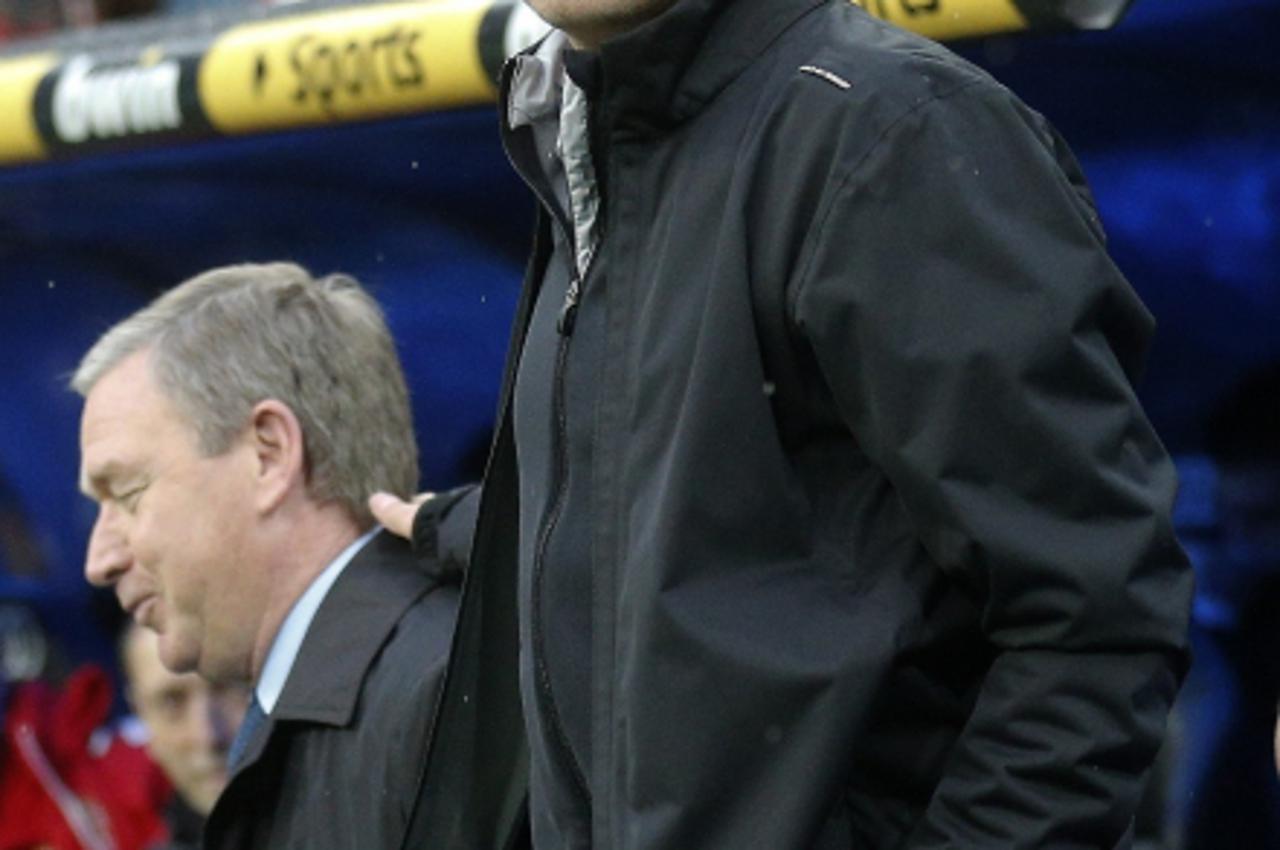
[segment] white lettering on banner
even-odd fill
[[[180,67],[176,61],[166,60],[148,66],[95,68],[90,56],[78,55],[66,63],[54,88],[52,112],[54,130],[60,140],[67,143],[81,143],[93,138],[105,139],[181,128],[182,120],[179,99]]]

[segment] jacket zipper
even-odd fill
[[[542,598],[542,591],[547,549],[563,508],[567,481],[567,417],[565,401],[565,370],[579,290],[576,274],[571,280],[560,315],[560,326],[553,380],[553,465],[554,475],[551,502],[544,517],[537,537],[533,564],[531,618],[536,689],[551,741],[576,790],[587,807],[591,805],[591,792],[582,768],[573,752],[555,701],[546,658]]]
[[[547,642],[543,622],[543,576],[547,555],[547,549],[563,508],[568,472],[567,441],[568,419],[564,404],[564,372],[582,290],[582,280],[571,257],[572,272],[556,322],[556,329],[559,336],[556,348],[556,364],[552,376],[552,412],[554,423],[552,498],[539,528],[534,551],[534,575],[532,579],[530,622],[533,643],[535,692],[556,760],[568,775],[583,804],[589,809],[591,804],[590,786],[568,740],[552,688],[545,649]],[[559,229],[566,245],[573,246],[572,229],[558,206],[553,201],[543,179],[530,179],[530,173],[519,165],[515,166]]]
[[[548,733],[553,757],[568,774],[582,804],[589,810],[592,797],[583,769],[574,755],[553,694],[545,653],[545,636],[542,608],[542,588],[546,551],[564,503],[567,477],[565,389],[565,367],[583,282],[571,253],[570,262],[571,274],[569,284],[557,318],[558,341],[553,376],[552,401],[554,425],[552,499],[542,520],[536,539],[533,568],[530,615],[536,699]],[[573,229],[564,213],[555,202],[539,165],[531,169],[526,166],[529,161],[539,162],[535,149],[530,157],[531,137],[507,131],[508,152],[513,165],[558,227],[565,242],[571,249],[574,244]],[[510,87],[509,77],[514,68],[510,59],[504,71],[502,113],[507,114],[506,93]]]
[[[581,287],[579,276],[575,274],[571,278],[558,318],[557,327],[563,347],[567,347],[568,338],[572,336]]]

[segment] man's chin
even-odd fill
[[[171,673],[180,674],[197,672],[199,658],[198,654],[188,651],[166,639],[165,634],[159,633],[159,656],[162,663]]]

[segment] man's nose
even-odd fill
[[[85,564],[85,574],[88,581],[95,586],[110,586],[115,584],[128,570],[132,565],[133,559],[125,536],[109,514],[110,508],[105,505],[99,512],[90,537]]]

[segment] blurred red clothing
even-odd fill
[[[13,38],[46,33],[57,29],[63,24],[63,18],[59,4],[54,0],[0,0],[0,42]]]
[[[60,691],[39,683],[14,686],[4,711],[3,742],[0,746],[0,850],[27,850],[46,847],[55,850],[140,850],[166,836],[161,812],[172,791],[166,778],[141,747],[125,740],[118,734],[94,733],[103,727],[111,704],[112,688],[104,671],[86,665],[75,672]]]

